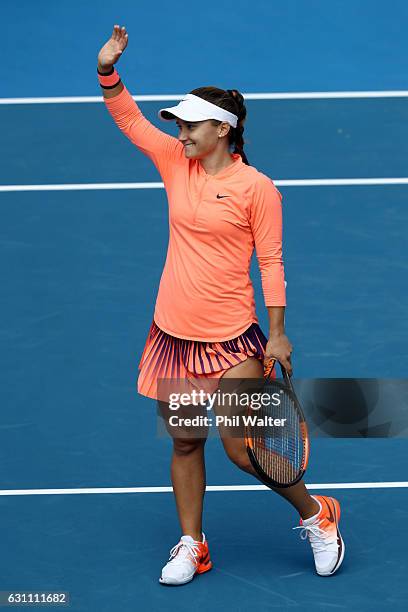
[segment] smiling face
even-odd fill
[[[202,159],[215,151],[219,147],[228,147],[227,139],[222,138],[228,134],[230,127],[228,123],[221,123],[215,124],[212,119],[198,122],[189,122],[176,118],[176,124],[179,130],[178,139],[184,146],[185,156],[190,159]]]

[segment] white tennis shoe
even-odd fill
[[[339,530],[338,524],[340,519],[340,505],[338,501],[331,497],[315,495],[312,497],[319,503],[320,511],[314,516],[304,520],[300,519],[300,526],[292,529],[301,529],[300,536],[303,539],[309,538],[314,556],[315,565],[317,573],[321,576],[329,576],[334,574],[339,568],[344,558],[345,546]]]
[[[195,574],[204,573],[212,568],[212,564],[209,554],[208,544],[203,533],[203,538],[202,542],[195,541],[190,535],[183,535],[177,545],[170,550],[170,557],[168,563],[163,567],[161,576],[159,580],[161,584],[174,585],[182,585],[191,581]]]

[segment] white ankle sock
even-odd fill
[[[319,504],[319,511],[314,515],[306,519],[302,519],[302,523],[308,525],[312,524],[317,518],[320,513],[322,508],[320,503],[319,500],[312,496],[315,501]]]

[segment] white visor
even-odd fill
[[[186,121],[191,121],[193,122],[214,119],[228,123],[235,128],[238,122],[238,116],[225,110],[220,107],[192,94],[187,94],[179,103],[177,106],[161,109],[158,113],[159,118],[166,121],[174,120],[176,117]]]

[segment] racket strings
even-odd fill
[[[302,468],[304,452],[301,426],[296,406],[292,398],[285,392],[279,394],[281,402],[275,406],[263,406],[258,410],[253,410],[252,415],[257,414],[258,419],[262,419],[263,425],[253,428],[252,433],[253,450],[260,467],[266,474],[278,483],[286,483],[294,481]],[[268,386],[267,391],[271,395],[282,389]],[[281,426],[274,425],[271,420],[279,419],[285,423]]]

